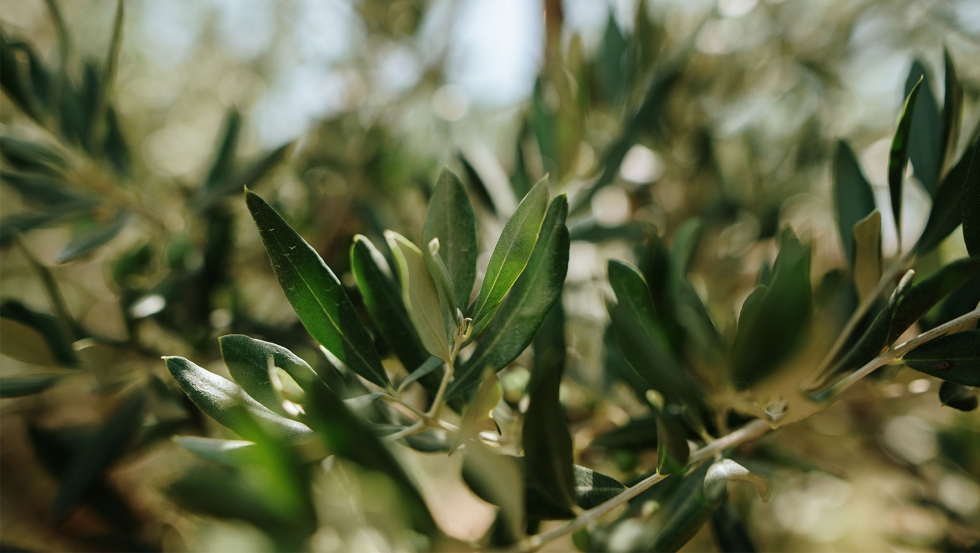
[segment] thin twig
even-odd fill
[[[576,518],[561,526],[552,530],[526,538],[517,544],[517,550],[527,551],[538,549],[544,544],[585,527],[617,507],[633,499],[668,476],[655,473],[639,483],[597,506],[582,513]],[[758,419],[737,430],[708,444],[692,453],[689,459],[688,467],[696,465],[729,448],[762,436],[772,429],[765,420]]]
[[[395,442],[409,435],[412,435],[423,431],[427,427],[425,420],[418,420],[410,426],[406,427],[399,431],[385,437],[385,440],[389,442]]]

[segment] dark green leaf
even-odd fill
[[[855,370],[871,360],[890,344],[889,339],[894,320],[898,307],[910,288],[911,282],[915,271],[909,271],[903,277],[886,302],[857,342],[831,368],[827,373],[828,377]]]
[[[969,148],[963,156],[947,173],[935,194],[933,200],[933,205],[925,228],[915,246],[915,250],[920,254],[928,253],[940,245],[945,238],[959,226],[966,211],[964,192],[970,167],[970,152]]]
[[[945,89],[942,116],[942,134],[941,134],[943,157],[942,161],[944,166],[949,164],[953,158],[958,141],[963,104],[963,89],[957,76],[954,63],[947,47],[944,44]]]
[[[256,194],[246,191],[246,202],[258,229],[282,289],[308,332],[324,347],[359,375],[384,388],[389,388],[390,384],[372,340],[337,278],[312,247],[284,221],[278,213]]]
[[[219,423],[240,434],[246,426],[241,417],[236,415],[239,405],[251,416],[265,424],[276,435],[293,443],[309,438],[311,431],[304,425],[276,414],[245,394],[244,390],[232,382],[208,371],[181,357],[164,357],[168,369],[180,387],[198,408]]]
[[[231,173],[237,150],[241,125],[241,116],[237,108],[231,108],[226,116],[224,130],[221,141],[216,151],[214,160],[206,178],[205,187],[209,189],[220,183]]]
[[[473,336],[478,336],[494,315],[509,290],[524,270],[533,251],[548,205],[548,186],[546,178],[538,182],[521,202],[512,216],[505,225],[490,258],[481,288],[473,310]]]
[[[428,245],[433,238],[438,238],[441,245],[440,256],[444,259],[455,294],[455,304],[465,309],[469,301],[476,275],[476,261],[478,253],[475,216],[467,194],[457,176],[444,167],[430,200],[428,212],[423,232],[423,244]]]
[[[963,190],[962,203],[962,215],[963,233],[968,252],[973,256],[980,256],[980,140],[976,140],[974,145],[970,163]]]
[[[406,370],[412,371],[426,362],[430,355],[422,344],[403,302],[401,293],[385,258],[369,239],[361,235],[355,235],[351,250],[351,269],[365,305],[380,334],[392,348]]]
[[[671,265],[673,269],[678,275],[686,276],[689,271],[690,265],[695,255],[697,247],[700,241],[700,236],[703,229],[703,222],[697,217],[688,219],[680,225],[675,233],[674,238],[673,246],[671,250]]]
[[[8,41],[5,34],[0,31],[0,84],[10,99],[14,101],[23,112],[39,123],[43,120],[41,109],[35,97],[34,87],[29,76],[33,67],[36,56],[31,49],[22,43],[16,43]],[[21,61],[16,54],[18,50],[25,52],[32,67],[23,68]]]
[[[657,417],[653,415],[647,415],[631,419],[626,425],[615,428],[600,435],[592,441],[591,446],[601,447],[611,450],[642,450],[657,449]]]
[[[725,501],[714,509],[711,516],[711,527],[717,544],[723,553],[753,553],[757,551],[749,535],[745,524],[734,505],[729,501]]]
[[[72,345],[72,341],[65,333],[65,329],[56,317],[48,314],[35,311],[25,306],[16,300],[5,300],[0,306],[0,318],[16,322],[26,326],[40,334],[43,338],[54,357],[54,363],[68,367],[76,366],[78,362]],[[5,342],[11,337],[0,334],[0,343]]]
[[[128,221],[129,214],[125,211],[119,211],[112,221],[89,230],[73,238],[56,256],[56,262],[63,263],[77,259],[90,253],[112,240],[124,229]]]
[[[242,440],[229,440],[190,436],[174,436],[173,441],[182,448],[203,459],[223,465],[235,466],[258,460],[255,449],[259,446],[253,442]]]
[[[447,322],[437,287],[430,273],[422,252],[410,241],[403,236],[392,231],[386,231],[385,238],[397,264],[401,283],[403,301],[422,343],[428,352],[444,360],[449,360],[453,348],[449,331],[452,322]]]
[[[37,394],[47,389],[61,378],[57,375],[27,375],[29,376],[6,377],[0,379],[0,398],[9,398],[20,397]]]
[[[573,465],[573,471],[575,490],[575,501],[577,506],[582,509],[591,509],[614,497],[626,489],[626,486],[613,478],[579,465]],[[525,502],[528,518],[540,520],[558,520],[570,518],[567,513],[567,507],[554,505],[549,498],[536,488],[532,486],[525,490]]]
[[[272,343],[256,340],[244,335],[225,335],[219,340],[222,357],[234,381],[243,388],[246,393],[261,404],[278,413],[283,414],[281,405],[282,401],[270,381],[268,361],[271,356],[275,366],[285,370],[297,383],[320,378],[313,369],[303,360],[287,349]]]
[[[568,515],[573,514],[570,508],[575,504],[576,496],[573,469],[573,446],[572,439],[559,396],[561,381],[565,363],[565,317],[559,302],[554,306],[535,339],[533,368],[526,390],[529,397],[529,404],[523,420],[522,436],[526,465],[525,476],[529,485],[537,489],[555,505],[568,508]]]
[[[89,206],[95,205],[99,201],[89,195],[84,195],[74,192],[63,182],[46,176],[14,172],[6,170],[0,170],[0,178],[18,192],[25,201],[41,206],[50,207],[57,207],[65,205],[76,205],[85,204]]]
[[[227,176],[222,180],[205,189],[194,203],[198,210],[203,211],[218,203],[226,196],[240,190],[244,186],[255,186],[277,166],[287,158],[292,150],[293,142],[283,145],[254,160]]]
[[[447,398],[451,398],[459,393],[467,391],[478,384],[480,376],[487,367],[497,372],[505,367],[527,348],[551,309],[559,301],[568,266],[569,237],[565,222],[568,209],[566,197],[562,194],[552,201],[541,227],[540,234],[525,268],[491,322],[483,333],[473,354],[460,368],[447,393]]]
[[[922,87],[923,82],[921,78],[908,93],[899,118],[897,127],[889,151],[888,180],[890,195],[891,205],[900,244],[902,207],[902,199],[905,169],[909,159],[910,139],[910,132],[918,95]]]
[[[916,176],[931,197],[935,194],[943,162],[943,119],[932,88],[932,82],[928,72],[922,61],[916,59],[913,63],[905,84],[905,93],[907,97],[921,77],[923,81],[912,113],[910,131],[908,136],[909,146],[908,154]]]
[[[785,229],[781,235],[779,254],[775,260],[772,281],[762,297],[752,302],[748,319],[745,324],[739,323],[733,375],[737,384],[744,386],[751,385],[770,375],[793,355],[804,339],[810,322],[813,305],[809,275],[810,271],[810,249],[801,244],[791,229]]]
[[[690,448],[686,439],[684,429],[664,415],[657,416],[657,430],[658,474],[669,475],[681,473],[686,467],[690,454]]]
[[[0,153],[11,166],[19,171],[28,172],[42,172],[55,176],[62,174],[68,167],[68,163],[60,153],[43,144],[39,143],[16,139],[8,136],[0,136]]]
[[[980,386],[980,329],[972,329],[937,338],[921,346],[906,354],[903,359],[906,365],[913,369],[947,381],[974,387]]]
[[[661,393],[667,401],[683,404],[688,402],[701,403],[704,393],[678,363],[671,353],[665,332],[656,321],[654,306],[644,279],[637,270],[620,262],[611,260],[608,266],[609,279],[618,301],[617,305],[608,307],[619,347],[627,361],[642,378],[654,389]]]
[[[67,468],[53,507],[53,516],[56,521],[63,521],[76,503],[101,476],[108,466],[120,456],[125,445],[142,424],[143,414],[143,396],[137,393],[125,401],[113,414],[106,424],[100,428],[93,438],[75,454]]]
[[[973,389],[950,381],[945,381],[940,385],[939,398],[943,406],[948,406],[961,411],[974,411],[980,404],[980,400],[978,400],[977,392]]]
[[[856,224],[876,209],[875,198],[870,184],[865,176],[855,155],[848,144],[841,139],[838,144],[834,160],[834,170],[833,191],[836,217],[845,255],[849,263],[853,263],[854,252],[852,230]]]
[[[925,280],[914,284],[903,297],[896,310],[888,336],[887,343],[892,343],[917,321],[924,316],[937,304],[971,277],[980,274],[980,258],[963,258],[950,263]]]

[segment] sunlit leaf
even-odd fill
[[[854,282],[858,293],[859,300],[863,301],[871,295],[881,278],[882,273],[881,218],[880,212],[876,210],[856,224],[853,231],[855,253],[853,271]]]
[[[525,269],[534,248],[548,205],[548,184],[546,179],[542,179],[531,190],[505,225],[491,255],[481,288],[472,312],[473,324],[473,336],[478,336],[493,317],[508,291]]]
[[[357,374],[386,389],[390,384],[372,340],[337,278],[312,247],[286,223],[278,213],[256,194],[246,191],[246,202],[255,222],[281,287],[306,329],[316,340]]]
[[[192,436],[173,436],[174,443],[201,458],[210,461],[223,465],[233,466],[257,460],[258,456],[254,452],[258,446],[253,442],[245,440],[229,440]]]
[[[458,370],[456,377],[447,392],[447,397],[451,398],[476,386],[484,370],[489,368],[497,372],[506,366],[525,350],[534,338],[549,312],[559,299],[567,271],[569,251],[569,237],[565,222],[567,214],[567,200],[563,194],[553,200],[542,223],[539,237],[525,269],[500,307],[498,312],[483,333],[474,352]]]
[[[244,335],[226,335],[219,339],[221,355],[233,379],[249,396],[268,408],[282,414],[281,401],[270,380],[267,360],[271,357],[275,366],[284,370],[296,381],[306,382],[320,378],[313,369],[303,360],[285,348],[272,343],[256,340]]]
[[[455,304],[465,309],[469,301],[476,275],[476,260],[478,253],[475,218],[472,206],[466,193],[456,175],[444,168],[430,199],[428,213],[423,231],[423,244],[429,244],[433,238],[438,238],[441,245],[440,254],[445,263],[455,294]]]

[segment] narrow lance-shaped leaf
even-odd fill
[[[31,375],[30,376],[8,377],[0,379],[0,398],[10,398],[19,397],[37,394],[49,388],[58,381],[61,377],[60,375]]]
[[[961,223],[968,207],[963,204],[967,200],[964,195],[971,164],[971,148],[968,147],[961,159],[948,171],[933,198],[933,205],[926,226],[915,245],[915,249],[920,255],[930,252],[941,244]]]
[[[287,349],[272,343],[256,340],[244,335],[225,335],[219,339],[221,355],[234,381],[243,388],[248,395],[263,405],[276,412],[282,414],[281,401],[269,378],[268,361],[271,356],[275,366],[285,370],[296,382],[304,382],[320,378],[307,363]]]
[[[138,394],[129,398],[118,408],[107,422],[86,445],[74,457],[67,469],[53,507],[53,515],[56,521],[64,520],[74,505],[112,462],[121,454],[125,445],[142,423],[143,397]]]
[[[508,291],[523,271],[532,253],[548,204],[548,185],[546,178],[538,182],[521,202],[517,209],[505,225],[491,256],[477,300],[473,309],[473,329],[472,336],[478,336],[493,317]]]
[[[958,78],[953,60],[948,48],[944,45],[945,88],[942,115],[942,140],[943,162],[942,167],[949,166],[954,156],[959,134],[963,103],[963,90]]]
[[[531,342],[551,309],[559,300],[567,271],[569,250],[569,234],[565,225],[568,209],[566,196],[560,195],[553,200],[542,223],[539,237],[526,267],[497,313],[482,335],[474,352],[460,368],[447,393],[450,398],[479,384],[479,377],[486,368],[499,371],[520,355]]]
[[[856,224],[853,231],[855,252],[853,273],[853,277],[860,301],[864,301],[874,290],[882,274],[881,217],[880,212],[876,210]]]
[[[966,386],[980,387],[980,329],[972,329],[940,337],[928,342],[906,354],[903,359],[907,366],[917,371],[951,382]]]
[[[369,239],[361,235],[355,235],[351,250],[351,268],[363,301],[380,334],[394,351],[407,371],[411,371],[425,363],[430,356],[423,345],[410,318],[400,291],[387,262],[382,254]]]
[[[220,464],[234,466],[258,460],[255,449],[259,446],[253,442],[245,440],[229,440],[190,436],[173,436],[174,443],[200,458]]]
[[[855,225],[876,209],[875,198],[870,184],[862,171],[857,158],[848,144],[841,139],[838,144],[833,163],[833,192],[837,224],[845,255],[849,263],[853,264],[854,252],[852,231]]]
[[[680,225],[675,234],[673,245],[671,249],[671,265],[674,271],[679,275],[686,276],[689,271],[690,265],[694,257],[698,245],[700,241],[700,236],[704,226],[700,218],[690,218]]]
[[[235,108],[231,108],[226,117],[223,135],[215,154],[214,160],[205,181],[205,187],[210,188],[218,184],[231,172],[236,155],[241,125],[241,113]]]
[[[390,384],[372,340],[337,278],[312,247],[286,223],[280,215],[260,197],[246,190],[246,202],[255,222],[281,287],[308,332],[324,347],[357,374],[384,388],[389,388]]]
[[[908,135],[909,147],[908,155],[913,167],[915,175],[930,196],[934,196],[938,184],[943,161],[943,120],[932,87],[932,81],[923,62],[917,59],[913,63],[905,84],[905,95],[910,94],[914,86],[922,79],[919,94],[912,112],[910,130]]]
[[[452,348],[437,287],[430,274],[422,253],[416,246],[404,237],[392,231],[385,231],[385,238],[398,266],[402,289],[402,296],[410,317],[425,348],[433,355],[450,362]]]
[[[232,172],[219,182],[216,182],[205,188],[193,203],[195,208],[199,211],[204,211],[218,203],[226,196],[240,190],[244,186],[255,186],[277,166],[287,158],[291,152],[294,142],[289,142],[265,154],[258,157],[240,168]]]
[[[711,520],[711,527],[716,541],[722,553],[753,553],[758,550],[752,541],[745,524],[735,507],[730,501],[725,501],[712,511]]]
[[[572,439],[559,396],[561,382],[565,361],[565,319],[561,304],[557,302],[535,339],[534,363],[527,389],[529,404],[523,420],[522,439],[526,462],[526,477],[529,485],[537,488],[558,507],[566,507],[570,516],[576,499],[573,469],[573,448]]]
[[[235,414],[239,404],[250,415],[267,426],[276,435],[291,442],[297,442],[305,439],[311,435],[310,429],[304,425],[276,414],[245,394],[242,388],[228,380],[204,369],[183,358],[177,357],[164,357],[167,367],[174,379],[195,405],[214,420],[240,434],[246,424]]]
[[[658,472],[663,475],[677,474],[684,470],[690,456],[690,448],[685,437],[685,433],[683,429],[664,414],[659,414],[657,418],[657,432]]]
[[[905,170],[909,157],[910,131],[917,98],[922,86],[921,77],[908,94],[899,117],[897,128],[894,135],[889,152],[888,178],[891,206],[899,241],[901,244],[901,227],[902,205],[903,183]]]
[[[627,489],[622,483],[609,476],[578,465],[573,465],[572,469],[574,481],[575,503],[581,509],[591,509],[612,498]],[[528,486],[525,492],[525,502],[528,519],[537,520],[558,520],[571,518],[567,507],[555,505],[553,501],[531,482],[527,482]]]
[[[447,271],[455,293],[454,302],[463,309],[467,306],[476,276],[476,261],[478,253],[476,226],[473,208],[465,191],[457,176],[444,167],[430,199],[428,213],[423,232],[423,244],[429,244],[434,238],[438,238],[441,245],[440,254],[445,263]]]
[[[6,300],[0,306],[0,323],[5,325],[7,321],[19,323],[40,336],[29,337],[15,331],[7,333],[6,327],[0,334],[0,343],[6,355],[8,351],[20,351],[23,359],[42,352],[49,352],[53,355],[55,361],[48,363],[50,359],[44,353],[46,361],[39,364],[56,364],[67,367],[78,366],[78,360],[72,345],[74,339],[67,334],[67,326],[55,316],[32,310],[16,300]],[[47,347],[42,346],[38,338],[42,338]]]
[[[975,140],[969,168],[963,190],[962,216],[964,241],[971,256],[980,256],[980,140]]]
[[[426,362],[414,369],[411,373],[405,380],[401,382],[398,388],[399,394],[411,384],[430,375],[446,364],[443,360],[435,356],[431,356]],[[436,378],[436,383],[438,386],[440,378]]]
[[[119,234],[125,227],[128,221],[129,215],[126,211],[120,211],[112,221],[97,227],[76,237],[57,254],[56,259],[57,263],[64,263],[82,257],[109,242]]]

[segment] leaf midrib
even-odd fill
[[[477,311],[477,320],[482,315],[485,308],[497,286],[497,284],[505,266],[508,256],[514,245],[518,240],[520,236],[520,229],[527,220],[533,210],[529,209],[524,213],[522,218],[516,228],[517,230],[511,238],[507,248],[507,253],[505,253],[488,291]],[[522,267],[521,272],[525,268],[530,257],[530,255]]]

